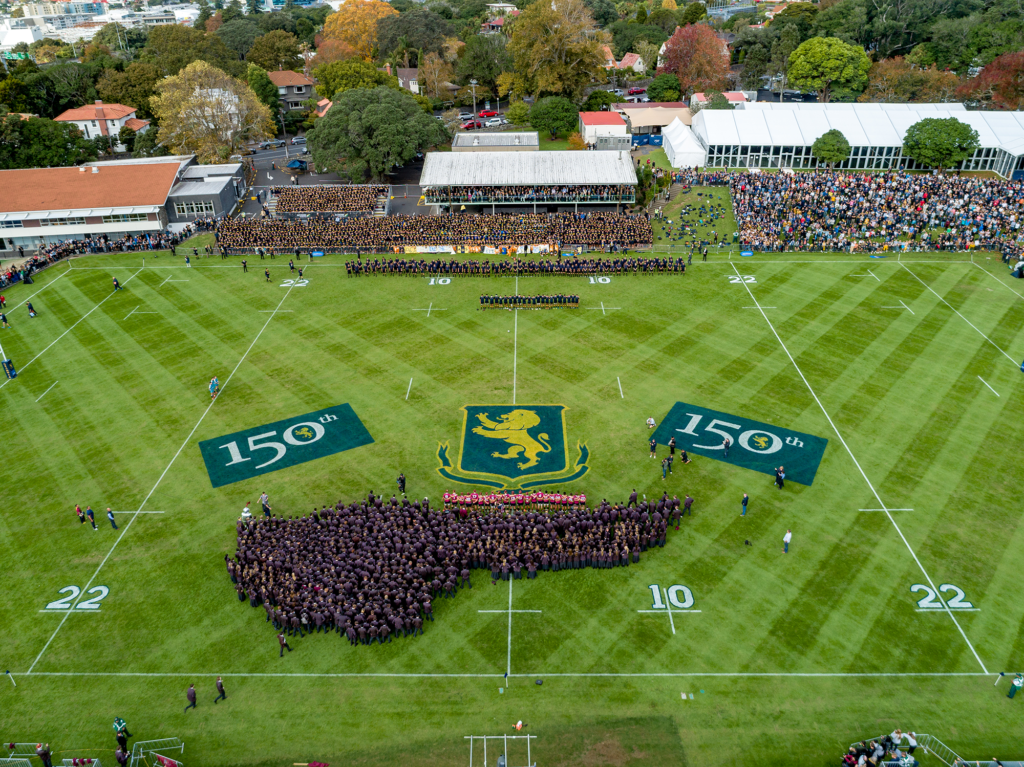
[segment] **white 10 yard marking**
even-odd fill
[[[676,634],[673,615],[681,613],[700,613],[702,610],[693,610],[694,598],[690,589],[682,585],[673,585],[665,589],[656,584],[651,584],[649,588],[652,594],[653,602],[652,609],[638,610],[637,613],[656,614],[668,614],[672,635]]]
[[[292,288],[293,287],[303,287],[307,286],[309,282],[308,279],[286,279],[281,283],[280,287]]]
[[[756,278],[752,275],[726,275],[730,283],[733,284],[756,283]]]
[[[303,422],[292,426],[284,430],[282,437],[287,444],[294,446],[305,446],[317,441],[325,435],[324,427],[320,424],[315,422]],[[278,435],[275,431],[252,436],[248,438],[248,448],[250,452],[265,448],[275,449],[276,453],[275,457],[255,467],[259,469],[278,461],[283,458],[288,449],[286,445],[275,441],[256,442],[260,440]],[[233,441],[218,447],[227,450],[231,459],[225,466],[231,465],[252,460],[251,457],[242,457],[237,441]],[[306,438],[300,440],[296,435]]]
[[[451,279],[446,277],[440,278],[430,278],[428,285],[447,285],[451,283]]]
[[[98,595],[82,601],[72,607],[72,603],[81,593],[81,588],[72,585],[59,589],[57,593],[69,595],[58,600],[48,603],[42,612],[66,611],[70,610],[81,611],[95,611],[100,609],[100,602],[109,594],[109,588],[105,586],[94,586],[85,593]]]
[[[597,277],[589,276],[589,284],[610,284],[610,278],[603,276]]]
[[[917,602],[918,612],[937,611],[944,611],[945,609],[940,598],[932,587],[924,584],[914,584],[909,588],[912,593],[924,592],[925,596]],[[938,590],[943,593],[953,592],[954,596],[950,599],[946,600],[945,605],[951,610],[960,610],[977,611],[981,608],[976,608],[971,602],[966,601],[964,591],[953,584],[940,584]]]

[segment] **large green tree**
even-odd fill
[[[259,100],[270,108],[272,115],[277,116],[279,108],[279,94],[277,86],[271,81],[266,71],[255,64],[249,63],[246,80],[250,88],[256,95]]]
[[[697,2],[688,4],[680,15],[679,20],[680,26],[684,26],[698,22],[706,16],[706,7],[703,3]]]
[[[601,111],[608,108],[613,104],[621,101],[621,97],[617,96],[612,92],[605,90],[595,90],[590,93],[583,105],[581,111]]]
[[[579,113],[575,106],[568,99],[561,97],[547,97],[538,100],[530,110],[529,120],[532,127],[540,132],[548,132],[553,139],[558,133],[569,133],[577,129],[579,121]]]
[[[155,92],[156,84],[163,78],[163,74],[154,63],[146,61],[131,62],[122,72],[112,69],[105,69],[99,79],[96,86],[99,96],[106,102],[125,104],[136,108],[138,116],[143,119],[152,118],[149,99]]]
[[[492,92],[496,91],[497,78],[504,72],[511,70],[513,66],[512,57],[507,49],[504,37],[497,35],[476,35],[469,37],[458,59],[457,72],[465,83],[474,78],[483,86]]]
[[[318,67],[312,72],[318,83],[316,89],[321,98],[334,99],[338,93],[353,89],[370,89],[382,86],[399,89],[398,78],[379,70],[371,63],[358,59],[347,59]]]
[[[679,101],[681,96],[679,81],[677,77],[673,74],[660,74],[653,79],[651,83],[647,86],[647,97],[653,102],[672,102]]]
[[[912,125],[904,136],[903,151],[904,155],[927,167],[943,170],[970,157],[979,146],[979,137],[977,131],[970,126],[954,118],[926,118]]]
[[[301,68],[303,63],[297,38],[292,34],[279,29],[257,37],[246,56],[246,60],[259,66],[268,71],[289,70]]]
[[[424,52],[441,52],[444,38],[455,33],[454,25],[449,21],[427,9],[418,8],[398,15],[386,16],[377,22],[377,40],[381,55],[386,55],[395,51],[402,45],[410,49],[418,50]]]
[[[263,33],[258,24],[249,18],[240,18],[226,23],[217,29],[215,34],[224,42],[226,46],[237,54],[240,59],[244,59],[255,41]]]
[[[620,19],[614,3],[610,0],[584,0],[585,4],[590,10],[597,24],[602,27],[606,27]]]
[[[101,27],[91,40],[94,45],[105,45],[113,51],[117,51],[125,49],[137,49],[146,45],[148,38],[148,30],[144,28],[127,27],[114,21]]]
[[[837,129],[831,129],[815,140],[811,147],[812,155],[821,163],[827,164],[831,169],[835,164],[846,160],[849,156],[851,149],[849,142],[841,131]]]
[[[615,57],[620,58],[626,53],[632,51],[637,40],[643,39],[652,44],[659,46],[667,40],[669,36],[660,26],[621,21],[611,24],[606,31],[612,35],[612,47]]]
[[[141,54],[142,60],[150,61],[159,67],[163,74],[167,76],[175,75],[191,63],[198,60],[204,61],[214,67],[237,77],[244,76],[247,66],[240,61],[236,53],[228,48],[217,34],[209,35],[198,29],[172,24],[154,27],[150,32],[148,42]]]
[[[821,103],[828,103],[835,89],[855,92],[862,91],[866,85],[871,64],[863,48],[846,43],[837,38],[811,38],[800,45],[789,57],[788,78],[791,84],[802,90],[817,91]]]
[[[307,145],[318,168],[337,173],[358,182],[382,180],[394,166],[412,160],[417,152],[446,141],[449,137],[440,122],[424,112],[414,98],[407,92],[382,86],[371,89],[357,88],[343,92],[326,115],[318,120],[307,136]]]
[[[55,117],[67,109],[81,106],[92,102],[97,98],[92,66],[72,63],[64,63],[51,66],[24,76],[31,111],[41,117]]]
[[[22,120],[16,115],[7,114],[0,117],[0,168],[6,169],[68,166],[96,159],[98,155],[97,147],[92,141],[86,140],[79,129],[73,124],[56,122],[50,119],[36,118]]]

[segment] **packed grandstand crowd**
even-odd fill
[[[583,257],[562,258],[560,254],[555,259],[527,260],[516,258],[497,261],[484,260],[436,259],[431,260],[396,258],[358,260],[346,262],[346,271],[349,276],[373,275],[417,275],[430,274],[472,276],[566,275],[577,276],[619,274],[686,273],[686,258],[660,258],[630,257],[603,258]]]
[[[1024,222],[1024,186],[1019,182],[973,177],[896,173],[874,174],[820,171],[813,173],[735,173],[729,177],[740,245],[758,251],[805,250],[837,251],[918,250],[966,251],[973,248],[1016,254],[1021,252],[1021,227]]]
[[[281,213],[326,212],[366,212],[374,210],[380,197],[389,194],[389,187],[385,185],[332,185],[328,186],[280,186],[271,188],[271,192],[276,201],[276,210]]]
[[[633,185],[565,185],[543,186],[506,186],[502,187],[453,185],[430,187],[424,189],[425,200],[429,203],[443,203],[452,201],[476,203],[483,202],[494,202],[498,203],[521,202],[527,203],[556,201],[561,202],[580,202],[595,201],[614,202],[620,200],[633,201],[635,192]]]
[[[422,216],[396,215],[339,222],[320,220],[304,222],[269,219],[224,219],[218,227],[218,242],[229,253],[247,253],[259,248],[292,249],[314,249],[328,251],[392,252],[406,245],[502,247],[539,244],[631,247],[651,244],[652,232],[647,216],[604,213],[562,213],[554,214],[470,215]]]
[[[471,587],[471,570],[488,569],[492,580],[537,576],[538,571],[625,566],[639,562],[643,551],[665,544],[670,523],[678,528],[680,505],[678,498],[636,502],[635,492],[627,504],[611,504],[604,500],[591,511],[578,496],[550,495],[560,500],[544,500],[537,494],[528,494],[529,502],[516,495],[477,496],[476,503],[460,503],[449,493],[442,509],[432,508],[429,501],[386,500],[371,493],[366,499],[346,504],[342,502],[301,517],[240,518],[237,524],[237,552],[224,558],[239,599],[266,610],[267,621],[290,634],[337,630],[353,644],[391,641],[391,636],[422,633],[423,620],[433,620],[432,601],[442,596],[452,597],[460,587]]]

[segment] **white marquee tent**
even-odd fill
[[[677,118],[662,130],[663,144],[670,165],[674,168],[692,168],[705,166],[707,152],[694,135],[691,129]]]

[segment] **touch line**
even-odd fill
[[[509,594],[508,617],[508,633],[507,656],[507,663],[506,676],[511,675],[511,649],[512,627],[512,585],[513,579],[509,578]]]
[[[1000,347],[993,342],[990,338],[981,331],[934,290],[909,269],[905,264],[899,263],[902,267],[927,289],[937,297],[943,303],[975,330],[993,346],[1016,365],[1016,361]]]
[[[67,615],[71,613],[95,581],[100,572],[158,487],[216,402],[223,397],[223,393],[237,371],[270,323],[274,317],[273,313],[268,319],[229,375],[225,381],[217,398],[212,400],[159,477],[134,514],[121,531],[111,548],[103,559],[82,591],[29,668],[27,673],[30,674],[59,632],[66,621]],[[278,310],[288,297],[294,286],[290,286],[278,306]]]
[[[961,626],[940,594],[934,583],[915,553],[878,493],[830,416],[771,322],[764,311],[760,312],[813,398],[825,416],[836,435],[879,504],[902,540],[930,586],[938,598],[984,672],[988,674],[987,669]],[[758,302],[747,283],[742,283],[756,305]],[[733,267],[737,275],[741,274]]]
[[[21,368],[21,373],[50,348],[66,335],[110,298],[119,291],[115,290],[103,299],[71,326]],[[129,282],[143,270],[141,268],[134,274],[124,281],[125,286]],[[0,384],[1,389],[14,379],[8,379],[2,384]]]
[[[976,377],[978,377],[979,381],[980,379],[984,385],[998,397],[1001,396],[993,389],[995,388],[991,387],[980,375]]]
[[[1022,299],[1024,299],[1024,295],[1018,292],[1008,285],[1003,281],[976,262],[971,261],[973,264],[984,272],[991,277],[996,280],[1002,285]]]

